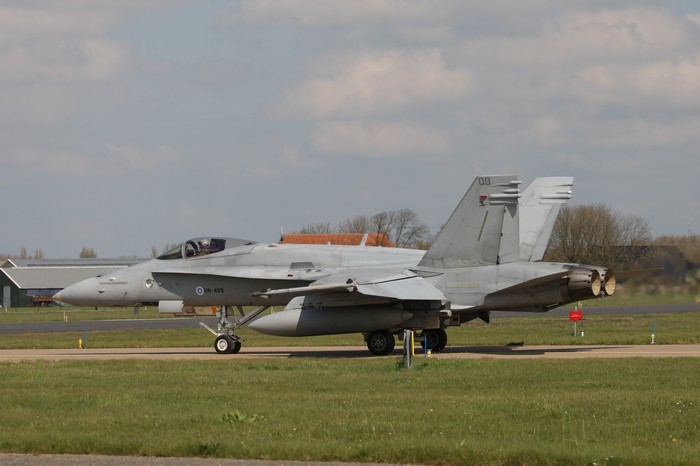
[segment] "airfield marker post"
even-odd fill
[[[413,331],[409,329],[404,329],[403,340],[403,366],[406,368],[411,369],[413,360]]]
[[[577,335],[577,322],[582,320],[583,318],[582,310],[579,310],[577,305],[574,310],[570,311],[569,316],[570,321],[573,321],[574,325],[574,331],[573,336],[576,337]],[[582,330],[582,335],[580,336],[583,336],[583,332]]]

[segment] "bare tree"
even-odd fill
[[[328,222],[323,223],[311,224],[303,227],[298,233],[301,234],[328,234],[333,232],[331,227]]]
[[[424,223],[419,221],[418,216],[415,212],[409,209],[401,209],[393,214],[392,234],[392,240],[397,247],[409,248],[416,247],[427,239],[429,235],[429,227]]]
[[[370,215],[357,215],[342,221],[335,230],[327,223],[321,223],[308,225],[302,228],[298,233],[305,234],[336,233],[363,233],[376,234],[379,241],[385,239],[393,242],[397,247],[414,248],[426,248],[430,234],[428,226],[419,220],[418,215],[410,209],[401,209],[396,211],[385,211]],[[389,243],[385,243],[378,246],[387,246]]]
[[[377,235],[377,240],[380,241],[380,237],[384,234],[386,238],[389,238],[390,232],[392,227],[394,212],[383,211],[373,215],[370,218],[370,233]],[[377,244],[380,246],[385,246],[385,244]]]
[[[634,255],[638,254],[638,248],[652,242],[647,221],[637,216],[627,216],[614,212],[609,206],[599,204],[571,207],[566,206],[561,210],[556,222],[544,260],[603,265],[608,265],[614,262],[629,261]]]
[[[370,217],[363,215],[357,215],[340,223],[338,227],[338,233],[367,233],[370,229]]]

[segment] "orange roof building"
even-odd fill
[[[281,244],[324,244],[360,246],[363,240],[366,236],[364,246],[396,247],[394,243],[390,241],[387,235],[374,233],[369,234],[357,233],[349,234],[284,234]]]

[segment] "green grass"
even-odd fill
[[[447,329],[450,346],[478,345],[504,345],[515,342],[529,345],[610,344],[649,344],[653,322],[656,329],[656,343],[661,344],[675,344],[700,343],[700,312],[628,315],[602,315],[588,316],[577,327],[578,332],[584,329],[584,337],[573,335],[573,326],[567,317],[558,317],[545,314],[533,317],[513,318],[493,318],[491,325],[478,320],[459,327],[454,327]],[[202,328],[184,329],[97,331],[88,332],[86,346],[93,348],[173,347],[213,347],[213,336]],[[327,345],[365,345],[360,334],[296,338],[274,337],[243,329],[239,332],[244,341],[244,346],[304,346]],[[77,341],[85,336],[84,332],[4,335],[0,339],[0,349],[72,348],[77,346]]]
[[[416,360],[413,370],[400,369],[398,357],[363,360],[324,359],[188,361],[81,361],[0,363],[0,452],[178,456],[198,456],[323,461],[327,460],[443,464],[697,464],[700,440],[700,366],[697,359],[543,360]],[[572,326],[567,317],[494,318],[488,325],[479,321],[448,330],[450,345],[559,344],[646,344],[654,321],[659,343],[700,343],[700,313],[586,316],[584,337],[572,337]],[[212,346],[213,336],[202,329],[134,330],[88,332],[88,348],[129,347]],[[244,330],[245,346],[334,345],[363,345],[361,335],[296,338],[272,337]],[[83,332],[1,336],[0,348],[71,348]],[[132,318],[133,310],[77,310],[69,319]],[[31,322],[35,315],[23,315],[20,321]]]
[[[101,309],[68,307],[64,308],[47,307],[45,308],[13,308],[6,310],[0,312],[0,323],[54,322],[58,322],[66,320],[73,321],[98,320],[133,319],[173,318],[173,316],[168,314],[160,314],[157,308],[153,307],[140,309],[135,315],[133,308],[105,308]]]
[[[601,299],[592,299],[583,302],[584,307],[613,306],[627,306],[677,304],[683,304],[695,302],[700,297],[694,294],[680,293],[666,293],[644,294],[629,292],[625,290],[615,292],[612,296]]]
[[[186,456],[452,464],[698,464],[700,374],[697,359],[564,360],[419,360],[412,370],[399,369],[396,357],[373,360],[285,360],[263,361],[237,360],[196,362],[168,361],[85,361],[0,363],[0,386],[4,387],[0,420],[0,451],[36,453],[91,453],[123,455]]]

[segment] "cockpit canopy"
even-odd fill
[[[220,252],[224,250],[240,246],[256,244],[255,242],[246,240],[231,238],[222,238],[201,237],[191,239],[177,246],[156,258],[163,260],[182,259],[186,259],[203,256]]]

